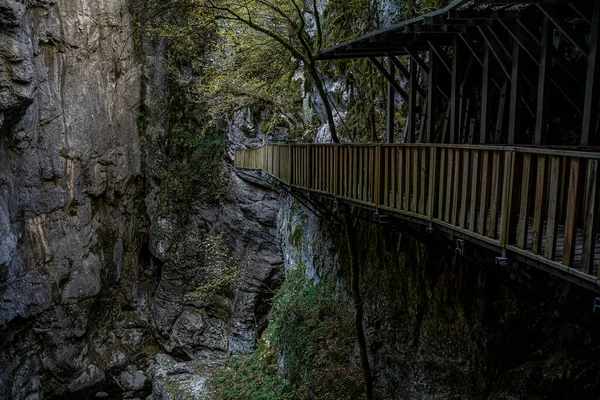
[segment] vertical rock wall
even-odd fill
[[[592,334],[598,330],[600,322],[591,312],[591,294],[574,286],[571,290],[567,304],[560,306],[554,299],[554,288],[562,288],[561,283],[538,271],[521,267],[538,289],[547,286],[545,291],[518,284],[499,271],[487,270],[476,263],[457,256],[444,240],[436,240],[433,245],[425,245],[394,230],[358,220],[353,229],[361,267],[361,295],[364,302],[364,329],[367,337],[369,358],[377,389],[387,398],[408,399],[476,399],[539,398],[590,399],[598,397],[599,383],[593,372],[599,366],[600,340]],[[324,274],[338,271],[337,280],[349,292],[347,249],[342,228],[328,225],[293,199],[284,198],[279,224],[287,268],[303,263],[315,283]]]
[[[131,27],[126,0],[0,0],[0,366],[0,398],[36,398],[48,389],[71,390],[101,378],[102,372],[89,358],[87,333],[94,324],[90,316],[99,293],[119,280],[135,233],[135,198],[141,176],[139,143],[136,122],[139,98],[139,69],[132,50]]]

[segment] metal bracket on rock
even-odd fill
[[[457,239],[456,244],[457,246],[455,250],[457,254],[462,255],[464,255],[464,250],[465,240],[461,239]]]

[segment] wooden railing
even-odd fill
[[[482,146],[426,144],[384,145],[268,145],[260,149],[235,151],[236,168],[261,169],[290,186],[328,195],[380,209],[415,217],[447,227],[542,263],[573,273],[583,279],[597,283],[600,246],[597,234],[599,223],[598,199],[600,188],[598,171],[600,153],[569,150],[556,150],[532,147]]]

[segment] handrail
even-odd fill
[[[444,226],[553,267],[576,274],[580,278],[598,283],[599,276],[600,243],[598,239],[600,182],[598,172],[600,153],[590,148],[549,148],[522,146],[498,146],[423,144],[358,145],[350,144],[290,144],[286,145],[270,145],[252,150],[235,150],[235,167],[262,170],[290,186],[417,218]]]

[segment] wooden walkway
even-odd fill
[[[428,144],[368,145],[325,144],[321,145],[268,145],[254,150],[237,150],[235,154],[235,168],[262,170],[293,188],[329,195],[336,198],[423,220],[473,238],[550,268],[595,288],[600,288],[600,242],[598,231],[600,182],[598,172],[600,152],[529,147]]]

